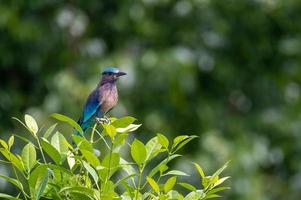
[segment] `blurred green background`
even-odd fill
[[[186,158],[174,164],[174,168],[182,169],[196,174],[191,165],[192,160],[197,161],[207,171],[212,172],[228,160],[232,161],[225,174],[232,177],[228,184],[233,188],[225,194],[224,199],[253,200],[287,199],[292,200],[300,199],[301,193],[301,102],[300,95],[301,73],[301,0],[181,0],[105,1],[95,0],[87,1],[29,0],[25,1],[1,0],[0,8],[0,138],[7,138],[10,133],[25,134],[18,123],[12,120],[12,116],[23,118],[23,113],[29,113],[38,119],[39,124],[49,124],[49,114],[56,112],[67,115],[76,120],[80,116],[82,107],[88,94],[97,84],[104,66],[118,66],[129,74],[119,81],[120,100],[118,105],[111,114],[118,117],[129,115],[136,117],[143,126],[136,135],[145,140],[154,136],[156,132],[162,132],[172,138],[180,134],[197,134],[200,138],[185,148]],[[11,186],[0,181],[0,191],[9,191]],[[7,169],[0,165],[0,173],[7,173]],[[196,182],[196,176],[191,176],[191,183]]]

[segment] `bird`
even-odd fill
[[[121,71],[116,67],[106,67],[102,72],[102,76],[100,81],[97,85],[95,89],[89,95],[84,106],[82,114],[78,121],[78,123],[81,127],[84,132],[96,123],[102,123],[104,118],[106,122],[109,119],[105,115],[110,111],[111,111],[118,101],[118,92],[116,84],[117,80],[122,76],[126,75],[126,73]],[[75,134],[80,136],[82,135],[78,132]]]

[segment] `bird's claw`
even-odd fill
[[[105,116],[101,118],[96,118],[96,123],[99,124],[110,124],[111,122],[111,120],[107,117]]]

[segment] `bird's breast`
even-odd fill
[[[117,103],[118,101],[118,94],[117,90],[116,85],[115,85],[107,84],[109,85],[104,85],[104,89],[103,87],[100,98],[101,106],[101,112],[105,113],[106,112],[113,108]]]

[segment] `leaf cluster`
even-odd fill
[[[112,118],[109,124],[94,125],[89,138],[72,134],[72,142],[68,141],[64,135],[57,130],[57,124],[52,125],[45,131],[41,130],[32,116],[26,114],[23,122],[17,119],[28,131],[32,135],[33,141],[19,135],[13,135],[6,141],[0,139],[0,152],[6,160],[0,160],[4,164],[11,165],[14,177],[0,175],[0,178],[14,185],[20,192],[14,196],[8,194],[0,193],[0,198],[13,200],[22,199],[67,199],[108,200],[112,199],[133,200],[156,199],[160,200],[177,199],[192,199],[199,200],[220,197],[217,193],[228,188],[220,185],[230,177],[220,177],[221,172],[227,167],[228,162],[211,176],[206,175],[198,163],[194,163],[196,169],[200,175],[200,184],[195,186],[188,183],[179,181],[181,176],[190,176],[185,172],[169,168],[169,162],[182,156],[177,152],[197,136],[181,135],[170,141],[164,134],[159,133],[145,144],[136,138],[129,144],[127,139],[130,133],[138,129],[142,124],[135,124],[136,119],[132,117]],[[68,123],[80,133],[84,133],[76,122],[65,116],[58,114],[51,115],[61,122]],[[22,140],[25,144],[20,155],[11,151],[16,138]],[[131,159],[127,158],[120,153],[128,148]],[[102,149],[93,149],[98,143],[102,144]],[[155,167],[148,169],[150,165]]]

